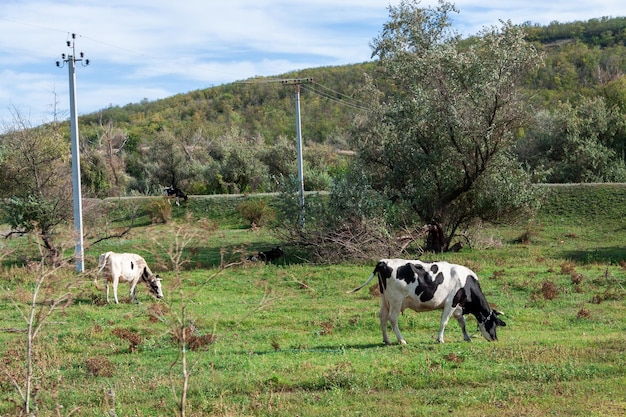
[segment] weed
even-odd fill
[[[494,279],[498,279],[502,277],[506,274],[506,271],[504,270],[497,270],[493,272],[493,277]]]
[[[560,268],[561,274],[565,275],[569,275],[576,272],[576,266],[574,263],[567,261],[569,262],[563,262],[560,266]]]
[[[449,362],[453,362],[459,364],[465,361],[464,360],[464,359],[456,354],[452,352],[449,352],[444,358],[445,360]]]
[[[591,314],[591,312],[587,309],[584,307],[582,307],[578,312],[576,316],[578,320],[579,319],[586,319],[590,318]]]
[[[379,297],[381,294],[379,286],[379,284],[377,283],[369,287],[369,292],[372,297]]]
[[[558,297],[559,293],[559,289],[558,288],[553,282],[549,281],[545,281],[542,285],[541,290],[541,292],[546,300],[552,300]]]
[[[342,362],[333,366],[324,373],[322,380],[323,380],[322,384],[326,389],[349,388],[347,389],[354,388],[357,384],[357,379],[355,374],[354,367],[350,362]]]
[[[136,352],[138,346],[142,341],[142,337],[139,335],[127,329],[120,328],[116,328],[112,330],[112,334],[113,334],[120,338],[129,342],[129,352],[132,353]]]
[[[276,339],[274,339],[273,341],[272,339],[271,345],[275,352],[276,351],[280,350],[280,345]]]
[[[85,362],[85,366],[90,373],[95,376],[109,377],[113,376],[114,368],[113,364],[105,357],[101,356],[91,358],[87,358]]]
[[[526,225],[526,229],[520,236],[513,240],[513,243],[519,244],[523,244],[525,245],[533,243],[534,238],[538,236],[537,225],[531,221]]]
[[[147,309],[148,314],[150,322],[154,323],[164,321],[166,314],[170,313],[170,308],[166,304],[162,303],[152,303]]]
[[[321,323],[321,328],[320,335],[329,335],[333,333],[334,328],[334,324],[330,321],[326,321]]]
[[[170,333],[174,342],[179,346],[184,342],[186,343],[187,347],[193,351],[197,351],[204,347],[214,343],[216,340],[215,334],[207,334],[203,335],[199,333],[192,321],[188,326],[183,329],[179,327],[173,327],[170,329]]]

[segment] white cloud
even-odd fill
[[[371,59],[370,43],[388,19],[388,4],[398,4],[400,0],[230,0],[226,1],[186,0],[5,0],[0,11],[0,122],[11,121],[10,107],[20,108],[36,123],[49,119],[55,91],[59,106],[67,111],[67,70],[58,70],[54,64],[61,54],[72,52],[65,45],[70,33],[77,33],[76,49],[85,53],[92,63],[88,68],[77,68],[78,104],[81,115],[109,106],[160,98],[197,89],[258,76],[269,76],[304,68],[362,62]],[[454,2],[461,13],[455,17],[455,28],[464,35],[475,34],[486,26],[499,25],[500,19],[519,24],[529,21],[542,24],[555,20],[563,22],[606,16],[626,16],[626,5],[616,1],[556,1],[516,0],[496,4],[482,0],[459,0]],[[421,6],[437,6],[437,0],[422,0]]]

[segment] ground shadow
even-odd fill
[[[583,250],[567,250],[561,251],[556,254],[558,257],[584,264],[601,263],[607,263],[616,264],[622,261],[626,260],[626,247],[617,246],[615,247],[596,247]]]

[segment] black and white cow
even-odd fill
[[[266,251],[261,251],[248,257],[248,260],[255,261],[262,261],[268,264],[277,259],[285,256],[284,251],[278,246]]]
[[[180,205],[179,200],[182,199],[186,202],[188,200],[188,196],[180,189],[176,187],[172,186],[168,186],[163,189],[163,195],[170,198],[175,198],[175,201],[176,205]]]
[[[407,343],[398,328],[398,317],[407,307],[417,312],[443,309],[437,341],[444,343],[444,330],[451,315],[456,318],[461,328],[465,341],[472,341],[466,330],[465,314],[475,315],[482,335],[489,341],[497,341],[496,326],[506,326],[505,322],[497,316],[503,313],[491,309],[479,285],[477,275],[467,267],[445,262],[423,262],[418,260],[384,259],[379,261],[368,280],[363,285],[348,292],[355,292],[364,287],[377,275],[381,294],[380,320],[384,344],[391,345],[387,332],[388,319],[400,344]]]
[[[112,282],[115,303],[118,304],[117,288],[120,280],[122,280],[130,283],[130,298],[136,302],[137,298],[136,288],[139,280],[143,281],[157,298],[163,298],[161,280],[158,275],[153,275],[144,258],[139,255],[130,253],[121,253],[107,252],[99,256],[99,268],[94,281],[96,285],[98,274],[105,270],[104,276],[106,292],[106,300],[109,304],[109,283]]]

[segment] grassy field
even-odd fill
[[[173,215],[179,224],[153,225],[148,221],[121,240],[105,241],[88,250],[86,263],[92,273],[97,255],[107,250],[139,252],[164,279],[165,301],[154,300],[143,286],[139,290],[139,304],[103,305],[102,282],[96,290],[91,274],[77,274],[69,269],[53,270],[37,300],[34,317],[41,320],[59,294],[70,293],[69,303],[52,310],[35,340],[33,358],[37,416],[129,416],[179,415],[185,368],[189,373],[185,411],[187,416],[359,416],[386,415],[409,416],[622,416],[626,414],[626,229],[626,186],[569,186],[549,189],[545,205],[537,218],[505,226],[483,228],[476,237],[476,246],[457,253],[428,256],[429,260],[445,260],[467,265],[478,273],[487,299],[505,313],[506,327],[498,330],[499,342],[488,343],[476,331],[476,320],[468,317],[468,330],[475,335],[473,343],[465,343],[454,319],[448,325],[445,344],[435,343],[440,314],[406,312],[399,322],[408,345],[383,346],[377,314],[380,301],[365,288],[355,295],[344,293],[365,281],[375,265],[309,265],[290,257],[275,264],[243,263],[222,270],[218,265],[235,262],[254,250],[268,249],[276,243],[264,229],[250,231],[236,214],[236,201],[191,200],[188,208],[175,208]],[[3,289],[0,305],[0,415],[18,415],[26,372],[26,323],[35,284],[42,273],[37,264],[17,265],[6,260],[0,274]],[[183,245],[189,263],[171,262]],[[121,286],[120,297],[126,300],[128,285]],[[183,355],[180,340],[184,333],[187,346]],[[218,223],[199,221],[207,216]]]

